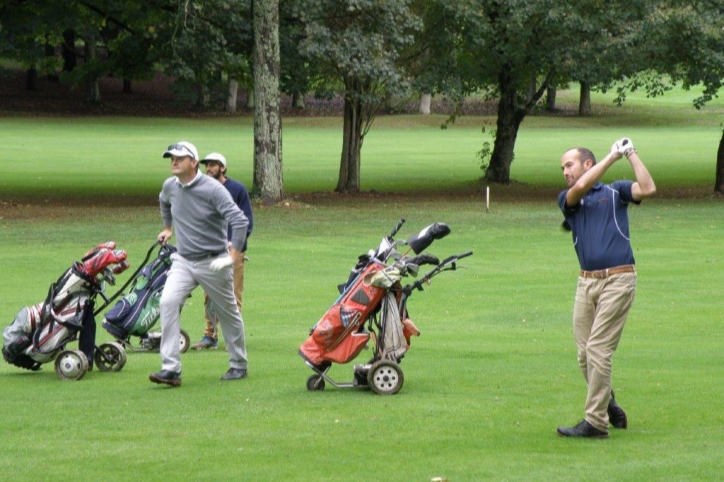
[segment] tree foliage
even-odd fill
[[[403,92],[407,84],[403,68],[399,61],[401,48],[414,42],[413,33],[421,27],[420,21],[410,9],[411,0],[390,0],[383,2],[375,0],[296,0],[295,5],[296,15],[305,26],[305,34],[299,45],[302,55],[315,61],[321,75],[338,79],[343,86],[344,110],[343,145],[337,191],[344,192],[354,192],[360,189],[361,150],[364,138],[378,110],[387,98]]]

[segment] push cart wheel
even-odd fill
[[[321,376],[317,375],[311,375],[307,380],[306,384],[308,391],[320,391],[324,390],[325,386],[325,381]]]
[[[404,381],[403,373],[398,364],[390,360],[381,360],[372,364],[367,376],[368,385],[374,392],[380,395],[391,395],[397,393],[402,388]]]
[[[188,334],[185,330],[181,329],[180,332],[180,353],[184,353],[188,351],[189,348],[191,343],[190,338]]]
[[[96,350],[94,356],[94,360],[96,365],[100,371],[105,372],[113,371],[116,372],[120,371],[124,367],[127,360],[127,354],[121,343],[115,342],[108,342],[100,345]]]
[[[89,368],[88,360],[83,352],[79,350],[64,350],[56,357],[55,366],[56,375],[62,380],[80,380],[85,374]]]

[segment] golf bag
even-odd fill
[[[126,251],[116,250],[114,241],[99,245],[87,252],[80,262],[76,261],[50,287],[45,301],[21,308],[12,323],[4,329],[2,354],[5,361],[18,367],[34,371],[40,370],[42,364],[52,361],[64,350],[67,343],[78,339],[80,355],[76,352],[73,357],[86,368],[75,379],[79,379],[86,370],[92,368],[95,346],[95,298],[99,295],[107,301],[104,291],[105,283],[115,284],[115,276],[128,268]]]
[[[422,286],[442,271],[456,270],[456,261],[473,254],[469,252],[449,257],[441,263],[434,255],[421,253],[436,239],[441,239],[451,232],[449,227],[442,223],[435,223],[403,242],[394,241],[393,237],[404,223],[404,219],[399,222],[390,235],[383,238],[377,249],[359,257],[357,265],[352,269],[347,281],[338,287],[341,295],[318,322],[311,328],[309,338],[299,347],[299,354],[315,373],[307,381],[307,390],[324,390],[325,381],[338,388],[369,387],[377,394],[395,394],[401,389],[404,378],[399,364],[410,346],[411,336],[419,336],[419,331],[409,317],[406,302],[414,290],[422,290]],[[372,357],[367,364],[355,365],[353,382],[341,383],[332,380],[328,373],[332,363],[344,364],[354,360],[367,345],[371,338],[374,344]],[[417,277],[420,265],[435,265],[434,269],[412,284],[402,286],[401,279],[410,276]],[[409,246],[408,251],[402,255],[396,250],[397,246]],[[416,256],[407,256],[411,250]]]
[[[172,262],[171,255],[176,252],[176,248],[170,244],[162,245],[157,242],[150,248],[144,261],[132,277],[130,291],[121,299],[106,313],[102,324],[103,328],[113,336],[127,348],[135,350],[157,350],[160,345],[160,332],[150,332],[160,317],[160,299]],[[140,347],[134,347],[130,341],[131,336],[140,336]],[[149,264],[149,260],[157,245],[159,248],[156,257]],[[188,347],[188,339],[184,345],[182,335],[182,352],[184,347]]]

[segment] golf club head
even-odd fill
[[[411,263],[407,263],[406,266],[407,273],[413,277],[417,278],[419,271],[419,267],[417,264]]]
[[[408,264],[414,264],[418,266],[427,265],[438,265],[440,262],[439,258],[431,254],[422,254],[418,255],[413,258],[409,259]]]

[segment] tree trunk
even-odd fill
[[[253,88],[249,88],[246,92],[246,102],[245,107],[249,109],[254,109],[255,105],[254,96],[254,90]]]
[[[506,184],[510,182],[510,170],[514,155],[514,149],[518,131],[526,110],[518,108],[516,103],[517,93],[511,77],[507,72],[500,73],[499,83],[501,94],[498,106],[497,115],[496,132],[493,151],[490,161],[484,175],[484,181]]]
[[[293,94],[292,101],[292,107],[296,109],[304,109],[305,107],[304,95],[302,93],[298,92],[294,92]]]
[[[362,114],[362,105],[359,97],[353,97],[348,94],[345,96],[344,111],[343,134],[343,145],[342,149],[338,182],[335,192],[359,192],[360,186],[360,170],[361,150],[363,138],[362,133],[362,127],[363,123]],[[348,87],[347,92],[358,92],[352,87]]]
[[[537,89],[536,79],[532,79],[529,84],[528,89],[526,95],[526,103],[530,102],[533,97],[535,96]]]
[[[123,79],[123,84],[122,93],[127,94],[131,94],[132,92],[132,81],[128,79]]]
[[[197,94],[195,106],[198,109],[204,109],[208,107],[210,103],[210,91],[208,85],[207,85],[205,76],[201,75],[196,75],[196,85],[198,94]]]
[[[228,83],[228,92],[226,104],[225,108],[225,112],[232,114],[236,113],[238,94],[238,83],[234,78],[229,78]]]
[[[67,30],[63,33],[62,56],[64,61],[62,71],[65,72],[71,72],[75,69],[77,62],[75,51],[75,32],[72,30]]]
[[[724,132],[723,130],[717,153],[716,173],[715,180],[715,184],[714,191],[720,194],[724,194]]]
[[[557,89],[554,87],[550,87],[547,89],[546,104],[546,110],[551,112],[556,110],[556,101]]]
[[[33,65],[26,71],[26,75],[25,90],[32,91],[37,91],[38,89],[37,83],[38,75],[35,65]]]
[[[419,112],[424,115],[429,115],[431,112],[430,107],[431,109],[431,95],[429,94],[422,94],[420,101]]]
[[[282,144],[279,83],[280,67],[279,28],[279,0],[254,0],[252,4],[254,44],[253,51],[254,101],[254,178],[252,196],[260,199],[265,203],[273,203],[281,200],[283,196],[282,173]]]
[[[55,46],[50,44],[46,42],[45,47],[45,58],[55,58]],[[55,72],[54,67],[51,68],[54,70],[48,70],[46,73],[47,78],[52,81],[57,82],[60,80],[59,77]],[[52,62],[48,65],[52,66],[55,62]]]
[[[87,78],[87,102],[94,104],[99,104],[101,101],[101,97],[98,77],[95,74]],[[85,62],[88,64],[95,63],[97,56],[97,48],[95,38],[85,38]]]
[[[581,80],[580,87],[579,110],[579,116],[589,116],[591,113],[591,108],[590,87],[589,83]]]

